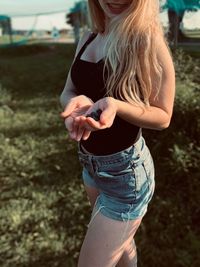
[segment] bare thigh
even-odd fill
[[[140,224],[141,219],[133,220],[127,222],[119,221],[114,220],[105,216],[100,212],[95,216],[95,217],[88,229],[81,249],[79,258],[78,267],[114,267],[117,263],[126,249],[129,245],[133,238]]]
[[[120,267],[126,267],[130,266],[132,267],[137,266],[137,257],[136,248],[134,240],[134,235],[140,223],[140,219],[137,223],[132,221],[130,227],[133,231],[132,234],[130,233],[128,238],[126,237],[124,238],[128,240],[126,240],[123,245],[121,243],[121,250],[119,244],[117,249],[115,249],[115,254],[114,258],[110,259],[110,263],[106,263],[107,264],[112,264],[113,266]],[[93,210],[97,197],[98,197],[100,192],[97,188],[85,185],[84,184],[87,195],[87,196]],[[80,267],[90,263],[86,263],[84,257],[86,255],[88,255],[87,248],[87,242],[90,243],[86,237],[85,238],[81,251],[79,261],[79,265]],[[117,226],[117,234],[115,229],[114,232],[119,238],[118,228]],[[103,237],[103,245],[104,245],[106,241]],[[113,225],[112,223],[113,228],[115,224],[115,220]],[[91,239],[93,240],[91,244],[93,244],[94,238]],[[111,241],[113,244],[112,238],[111,236]],[[101,248],[99,249],[104,253]],[[86,235],[89,235],[88,231]],[[104,257],[103,253],[101,257]],[[98,266],[102,267],[103,266],[97,265]],[[89,251],[91,251],[89,248],[88,246]],[[105,262],[104,263],[101,264],[105,264]],[[108,221],[110,220],[109,218]]]

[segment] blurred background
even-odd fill
[[[75,0],[59,0],[55,2],[54,0],[49,0],[42,4],[39,0],[30,1],[20,0],[1,0],[0,5],[0,44],[22,44],[52,40],[62,42],[77,42],[80,37],[80,34],[89,27],[89,23],[87,1],[83,0],[79,1]],[[166,32],[169,27],[170,36],[170,40],[174,39],[176,41],[185,41],[189,37],[198,37],[198,33],[200,22],[199,0],[167,0],[161,0],[160,3],[161,8],[160,17],[163,24],[166,29]]]
[[[68,71],[72,62],[77,43],[84,31],[90,29],[87,1],[61,0],[46,0],[42,2],[38,0],[0,0],[0,267],[7,267],[75,267],[80,249],[90,217],[91,210],[81,180],[81,170],[76,154],[77,144],[69,139],[62,120],[59,115],[62,110],[59,101],[59,97],[64,87]],[[136,237],[139,259],[138,267],[200,267],[200,261],[200,206],[200,169],[200,75],[200,0],[165,0],[160,2],[160,16],[171,51],[176,69],[176,94],[173,118],[170,127],[164,131],[144,130],[143,133],[152,152],[156,170],[156,192]]]

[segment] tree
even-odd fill
[[[14,42],[13,41],[12,36],[12,26],[10,17],[4,15],[0,15],[0,28],[1,26],[3,30],[3,34],[8,34],[10,39],[10,43]]]
[[[168,38],[174,45],[175,47],[178,42],[179,41],[186,40],[187,38],[184,34],[181,29],[181,24],[183,20],[186,11],[197,11],[200,7],[200,0],[167,0],[163,8],[168,10],[169,29],[168,32]]]
[[[72,26],[73,28],[75,39],[75,43],[78,43],[78,41],[80,37],[80,31],[86,27],[88,27],[88,18],[87,5],[85,1],[80,1],[76,3],[75,4],[73,8],[71,8],[70,13],[69,12],[66,16],[66,22]]]

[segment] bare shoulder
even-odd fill
[[[88,39],[91,34],[92,34],[92,32],[88,30],[89,31],[85,31],[79,41],[77,46],[75,56],[77,55],[82,47]]]

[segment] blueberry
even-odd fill
[[[90,113],[91,114],[86,115],[86,117],[90,117],[97,121],[99,121],[101,113],[103,112],[101,111],[103,110],[99,109],[95,111]]]

